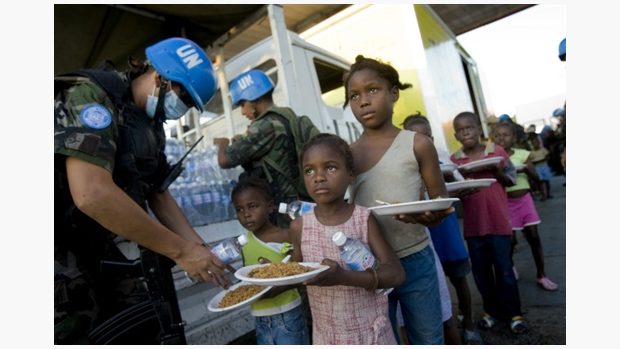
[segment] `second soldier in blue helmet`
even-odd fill
[[[289,203],[304,197],[304,193],[297,184],[300,174],[299,161],[292,130],[298,127],[298,117],[291,108],[274,106],[272,94],[274,89],[274,85],[270,78],[263,72],[259,70],[250,70],[233,79],[230,84],[230,94],[233,105],[241,107],[242,114],[252,121],[245,135],[236,137],[232,145],[227,138],[214,138],[214,144],[218,145],[218,163],[223,168],[228,168],[243,165],[246,171],[241,175],[263,178],[268,182],[276,203]],[[280,215],[273,213],[271,218],[274,223],[281,227],[288,228],[291,219],[286,215]],[[315,134],[320,133],[312,124],[310,133]]]

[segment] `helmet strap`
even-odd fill
[[[165,123],[166,117],[164,108],[165,96],[167,92],[168,81],[164,80],[166,79],[161,78],[161,82],[159,88],[159,92],[157,104],[154,118],[157,122],[161,122]]]

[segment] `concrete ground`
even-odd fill
[[[522,310],[530,326],[530,330],[527,334],[518,335],[512,334],[507,323],[501,323],[493,329],[480,332],[485,344],[494,345],[514,344],[541,345],[547,344],[556,345],[566,345],[566,339],[566,201],[566,191],[563,185],[565,181],[563,176],[556,176],[551,179],[551,193],[554,198],[542,202],[535,198],[535,204],[542,222],[537,228],[543,245],[546,275],[559,285],[559,290],[552,292],[546,291],[536,285],[536,269],[529,246],[521,232],[517,233],[518,243],[514,255],[514,262],[519,274],[519,289],[521,298]],[[475,321],[482,316],[482,302],[470,272],[468,277],[472,299],[473,316]],[[453,303],[453,313],[458,314],[456,295],[450,284]]]

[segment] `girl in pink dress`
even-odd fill
[[[305,185],[310,195],[317,205],[313,210],[294,220],[290,226],[293,249],[292,261],[318,262],[330,266],[328,270],[305,282],[312,315],[313,344],[355,344],[359,345],[382,344],[397,344],[388,317],[388,295],[377,295],[374,290],[396,287],[403,283],[405,275],[398,258],[384,238],[375,219],[366,208],[348,203],[344,199],[347,188],[353,180],[353,158],[348,144],[336,135],[320,134],[311,139],[304,147],[301,157]],[[359,239],[369,246],[378,261],[378,267],[362,271],[351,271],[341,259],[338,248],[331,240],[331,235],[340,230],[349,238]]]

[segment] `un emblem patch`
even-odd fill
[[[82,124],[91,128],[98,129],[103,129],[107,127],[111,124],[112,120],[112,116],[110,112],[102,105],[98,104],[94,104],[83,109],[80,113],[80,120]]]

